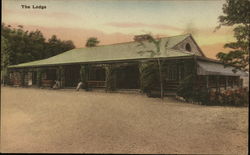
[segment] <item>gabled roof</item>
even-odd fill
[[[206,57],[204,53],[195,40],[191,34],[190,37],[193,42],[202,56],[202,57]],[[173,49],[174,48],[180,44],[182,44],[187,38],[188,40],[188,37],[186,38],[180,42],[175,45],[174,45]]]
[[[182,41],[186,38],[190,36],[190,34],[184,34],[186,35],[181,35],[170,37],[161,38],[161,43],[160,45],[161,53],[152,57],[150,52],[139,53],[143,51],[155,50],[156,48],[154,44],[147,41],[143,41],[144,46],[139,46],[140,44],[134,41],[133,42],[121,43],[109,45],[105,45],[94,47],[73,49],[52,57],[46,59],[35,61],[9,66],[9,68],[33,67],[53,65],[71,64],[76,63],[85,63],[110,61],[125,60],[141,59],[154,58],[162,58],[175,57],[190,56],[195,55],[192,53],[171,49],[173,47],[177,44]]]

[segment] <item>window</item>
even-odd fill
[[[189,43],[187,43],[185,47],[186,50],[190,52],[191,52],[191,47]]]

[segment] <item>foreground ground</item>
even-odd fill
[[[1,152],[61,152],[94,153],[201,153],[212,154],[216,153],[223,154],[247,154],[248,114],[248,108],[221,107],[217,106],[210,107],[183,103],[168,98],[161,101],[160,99],[150,98],[137,94],[127,94],[96,92],[88,92],[82,91],[78,92],[71,90],[48,90],[28,88],[16,88],[2,87],[1,94]]]

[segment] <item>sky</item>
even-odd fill
[[[25,30],[41,30],[45,37],[48,38],[54,34],[63,40],[72,40],[77,48],[84,47],[86,40],[90,37],[97,37],[102,45],[109,44],[132,41],[134,35],[149,33],[155,36],[160,37],[179,35],[187,33],[192,33],[192,35],[207,57],[215,58],[216,53],[227,50],[223,48],[223,45],[228,42],[234,41],[232,27],[223,27],[214,33],[215,27],[219,25],[217,16],[222,15],[222,6],[225,0],[138,0],[2,0],[2,22],[6,24],[14,27],[18,25],[23,25]],[[45,6],[46,8],[42,9],[36,9],[31,6]],[[30,6],[30,9],[23,8],[22,5]]]

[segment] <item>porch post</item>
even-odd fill
[[[139,62],[138,69],[139,67],[140,81],[140,91],[143,92],[143,82],[142,79],[143,81],[142,77],[143,63],[144,62]]]
[[[64,88],[65,84],[65,72],[64,74],[65,70],[63,66],[59,66],[60,74],[60,84],[61,88]]]
[[[87,70],[87,66],[85,65],[81,65],[80,70],[80,77],[81,81],[83,84],[85,89],[87,89],[88,85],[87,86],[88,83],[87,82],[88,76],[87,78],[88,75]]]
[[[106,65],[105,68],[105,76],[106,74],[105,79],[105,90],[107,93],[108,89],[108,83],[110,76],[110,69],[109,65]]]
[[[21,73],[21,86],[24,86],[25,84],[25,74],[24,70],[21,70],[20,75]]]
[[[232,88],[234,88],[234,77],[231,78],[232,82]]]
[[[228,77],[226,75],[225,79],[226,77],[225,84],[225,90],[227,90],[228,84]]]
[[[240,78],[239,81],[240,79],[240,88],[243,88],[243,79]]]
[[[198,66],[197,57],[198,56],[194,55],[194,74],[193,72],[195,83],[194,81],[195,85],[194,87],[197,88],[197,76]]]
[[[209,75],[207,75],[206,78],[206,87],[208,90],[209,86]]]
[[[37,70],[37,78],[36,76],[37,80],[37,87],[39,88],[41,85],[41,81],[42,71],[39,67]]]
[[[240,87],[240,77],[237,77],[237,86]]]
[[[219,76],[216,76],[216,90],[220,92],[220,85],[219,80]]]
[[[112,72],[112,68],[111,64],[107,64],[105,67],[106,76],[105,81],[105,91],[108,92],[106,91],[111,91],[113,89],[112,82],[114,82],[112,78],[112,74],[111,76]]]
[[[85,75],[86,81],[86,89],[85,87],[86,91],[89,91],[91,88],[91,86],[88,82],[90,78],[91,66],[92,65],[88,64],[85,66],[86,70],[86,77]]]

